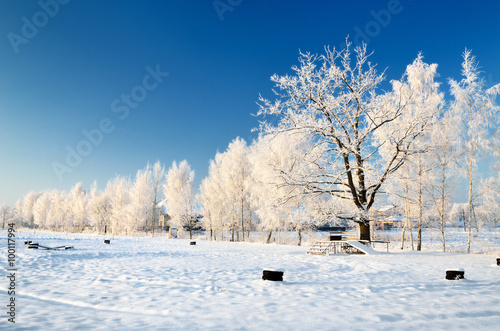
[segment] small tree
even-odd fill
[[[128,213],[128,220],[127,225],[129,230],[139,231],[140,230],[146,230],[148,221],[152,218],[151,213],[155,211],[152,207],[153,202],[154,190],[152,174],[149,164],[143,169],[138,170],[135,180],[130,189],[130,203],[127,207]]]
[[[36,201],[33,206],[33,214],[34,224],[40,228],[44,228],[45,229],[49,227],[48,221],[48,217],[51,206],[52,198],[52,192],[48,191],[44,191]]]
[[[9,223],[14,221],[15,218],[14,211],[11,207],[5,204],[1,206],[0,207],[0,221],[2,225],[2,228],[5,228],[5,225]]]
[[[153,176],[153,196],[152,200],[151,231],[154,235],[154,229],[156,224],[157,208],[158,201],[160,192],[162,187],[165,176],[165,168],[163,164],[162,165],[159,160],[153,165],[152,178]]]
[[[117,176],[108,182],[106,188],[105,193],[109,198],[111,207],[110,218],[111,230],[113,234],[118,234],[124,230],[122,229],[126,229],[126,222],[128,218],[127,211],[127,207],[130,203],[130,190],[131,184],[129,179]]]
[[[240,231],[241,233],[241,240],[245,241],[245,237],[249,235],[252,213],[250,202],[250,194],[253,183],[251,175],[251,165],[248,157],[249,149],[245,141],[238,137],[229,144],[227,149],[223,154],[221,166],[221,175],[227,201],[230,206],[231,213],[232,235],[232,240],[240,241]],[[236,239],[234,236],[236,233]]]
[[[174,161],[166,176],[166,182],[164,186],[164,193],[167,201],[166,206],[172,222],[174,224],[181,230],[184,226],[188,227],[190,239],[192,239],[192,231],[195,220],[196,221],[193,185],[194,179],[194,171],[192,171],[187,161],[185,160],[178,164]]]
[[[205,222],[205,228],[210,231],[211,239],[217,240],[217,235],[219,232],[221,240],[224,240],[224,236],[225,224],[229,221],[228,216],[230,213],[228,205],[228,201],[222,178],[222,162],[223,156],[221,153],[217,153],[214,160],[210,160],[209,173],[207,177],[203,179],[200,188],[199,200],[202,206],[203,217]]]
[[[69,193],[69,197],[68,201],[69,207],[69,218],[71,219],[73,227],[81,230],[79,231],[84,231],[85,227],[88,223],[87,205],[88,201],[88,197],[86,192],[84,191],[82,183],[76,183]]]
[[[31,228],[33,228],[35,224],[34,221],[34,216],[33,211],[34,205],[39,197],[40,197],[41,193],[39,193],[31,191],[25,195],[23,200],[21,214],[25,225]]]
[[[110,225],[110,220],[112,208],[111,201],[107,191],[101,192],[97,191],[97,185],[94,181],[91,191],[90,199],[88,204],[89,216],[94,222],[97,226],[98,233],[101,233],[104,229],[104,233],[106,234]]]

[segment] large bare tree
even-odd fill
[[[311,149],[302,156],[313,164],[316,170],[303,174],[297,174],[291,169],[281,169],[287,185],[303,186],[305,193],[326,193],[334,197],[352,201],[354,208],[351,217],[360,226],[360,239],[370,240],[370,226],[368,213],[375,203],[377,194],[381,192],[384,183],[403,163],[410,152],[411,142],[417,138],[422,129],[418,117],[413,112],[405,115],[405,106],[412,96],[401,92],[402,83],[393,81],[394,92],[380,93],[380,84],[385,80],[384,73],[377,73],[374,65],[368,61],[370,56],[365,45],[356,48],[351,52],[351,43],[347,41],[345,49],[340,50],[325,48],[325,55],[315,55],[308,53],[301,53],[299,58],[300,66],[291,67],[296,74],[283,76],[273,75],[271,79],[276,85],[275,93],[277,97],[273,102],[260,96],[260,108],[258,115],[268,115],[279,120],[275,124],[265,120],[261,123],[260,130],[274,135],[299,133],[312,138],[314,143]]]

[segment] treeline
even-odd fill
[[[194,173],[187,162],[173,163],[167,172],[159,162],[138,171],[135,178],[117,176],[108,182],[104,189],[98,190],[96,183],[86,192],[79,183],[69,192],[50,191],[38,193],[30,192],[11,210],[5,206],[2,210],[3,220],[15,218],[25,226],[68,231],[79,231],[89,228],[101,233],[104,229],[114,234],[153,230],[158,223],[160,206],[164,206],[169,216],[169,224],[190,232],[201,215],[203,227],[212,240],[247,240],[251,231],[263,231],[269,241],[275,231],[297,231],[299,245],[303,230],[325,222],[350,222],[359,226],[362,237],[369,236],[374,206],[391,202],[403,209],[402,246],[406,238],[419,250],[422,246],[422,226],[441,228],[443,249],[446,249],[446,226],[460,221],[468,233],[468,250],[474,229],[496,225],[500,214],[499,147],[499,108],[495,100],[500,90],[500,84],[488,88],[476,61],[468,49],[463,53],[462,76],[460,80],[448,79],[450,100],[445,99],[443,85],[438,80],[437,64],[426,64],[421,54],[407,67],[401,79],[391,81],[392,90],[383,92],[378,85],[386,79],[369,61],[366,45],[355,48],[353,57],[349,41],[345,50],[326,49],[323,55],[301,54],[299,66],[293,67],[294,75],[274,76],[276,101],[260,98],[259,115],[272,118],[271,122],[261,122],[259,138],[249,144],[241,138],[235,138],[224,152],[218,152],[210,162],[209,173],[196,191],[194,187]],[[466,182],[467,203],[458,205],[454,200],[461,180]]]

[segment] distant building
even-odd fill
[[[387,230],[391,229],[395,227],[401,227],[404,216],[404,211],[401,207],[394,205],[386,205],[378,208],[373,209],[371,212],[373,220],[373,225],[375,229],[383,230]]]

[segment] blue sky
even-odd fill
[[[174,160],[187,160],[196,173],[197,183],[207,175],[209,161],[218,150],[223,151],[231,140],[238,136],[250,141],[256,136],[250,130],[258,125],[258,119],[250,115],[257,112],[258,95],[272,97],[270,77],[273,73],[286,74],[297,63],[298,51],[322,52],[324,45],[339,46],[349,34],[357,43],[364,39],[374,53],[372,60],[382,70],[386,68],[388,80],[400,78],[406,66],[422,51],[427,62],[436,62],[445,90],[447,77],[460,78],[461,54],[465,47],[472,49],[485,73],[490,85],[500,81],[500,1],[426,1],[422,0],[358,1],[253,1],[247,0],[149,1],[48,0],[34,1],[2,0],[0,6],[0,203],[13,204],[30,190],[68,189],[80,180],[87,189],[96,179],[101,188],[116,174],[133,176],[138,169],[159,160],[169,167]],[[54,163],[67,167],[54,172]],[[71,151],[79,154],[80,159],[70,158]]]

